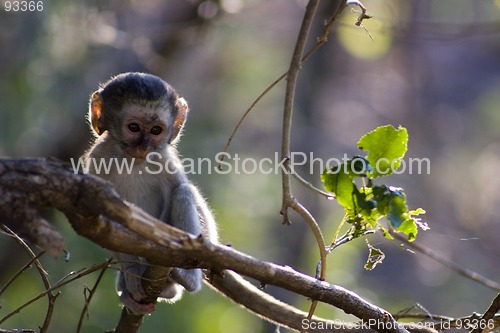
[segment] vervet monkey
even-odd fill
[[[85,156],[90,172],[111,182],[122,197],[164,222],[195,235],[203,235],[213,242],[217,240],[216,226],[211,212],[199,191],[188,179],[183,169],[175,146],[178,141],[188,113],[188,105],[168,83],[153,75],[141,73],[126,73],[115,76],[91,95],[89,106],[89,118],[91,127],[97,138]],[[141,277],[145,270],[146,259],[117,252],[117,257],[121,263],[116,286],[122,302],[129,311],[135,314],[145,314],[154,311],[156,304],[144,302],[146,295],[142,287]],[[200,291],[202,284],[202,269],[173,268],[161,294],[161,299],[176,301],[181,297],[183,289],[192,292]],[[104,163],[110,167],[109,172],[98,171],[95,166]],[[134,168],[127,169],[125,163]],[[160,164],[165,170],[159,169]]]

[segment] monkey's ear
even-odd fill
[[[92,128],[98,135],[102,135],[106,129],[103,124],[102,113],[102,109],[103,101],[99,91],[95,91],[91,96],[89,108],[89,114]]]
[[[175,107],[177,108],[177,114],[175,119],[174,120],[173,131],[172,136],[170,142],[175,142],[186,121],[188,111],[189,111],[188,105],[185,99],[181,97],[179,97],[176,101]]]

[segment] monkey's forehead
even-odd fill
[[[159,101],[164,100],[169,103],[173,103],[177,99],[178,95],[174,88],[160,78],[153,75],[141,73],[127,73],[116,76],[106,83],[101,86],[100,90],[104,100],[112,98],[117,98],[138,103],[142,103],[152,101]]]
[[[175,105],[164,99],[160,100],[153,100],[155,101],[140,99],[127,99],[123,101],[122,108],[130,111],[138,111],[141,113],[154,113],[167,111],[171,111]]]

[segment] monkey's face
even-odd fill
[[[167,136],[169,127],[168,124],[170,120],[167,116],[168,112],[152,109],[138,105],[126,105],[123,109],[124,118],[122,122],[120,146],[128,157],[139,159],[140,162],[146,159],[147,155],[152,152],[158,152],[164,149],[168,140]]]
[[[186,101],[178,95],[172,87],[156,76],[140,73],[124,73],[113,78],[91,95],[89,107],[89,118],[92,129],[96,135],[100,136],[108,132],[107,140],[124,152],[124,156],[142,160],[146,159],[149,153],[155,152],[161,154],[170,145],[175,145],[178,140],[189,110]]]

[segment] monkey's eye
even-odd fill
[[[158,135],[162,132],[162,128],[158,126],[155,126],[151,128],[150,133],[154,135]]]
[[[132,123],[128,125],[128,129],[132,132],[139,132],[140,130],[140,126],[136,123]]]

